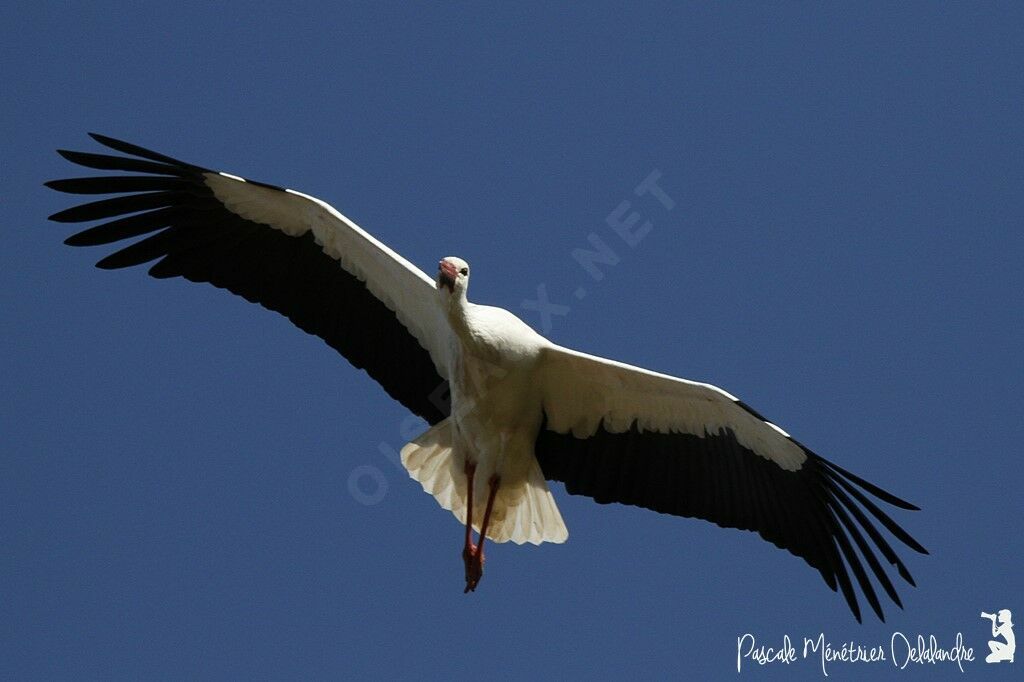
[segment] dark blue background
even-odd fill
[[[505,8],[467,4],[420,10],[335,7],[335,3],[73,3],[9,3],[2,37],[0,310],[4,324],[0,379],[0,671],[16,678],[341,678],[344,674],[447,677],[735,675],[736,636],[749,631],[770,644],[823,631],[832,642],[887,643],[892,632],[935,634],[948,647],[959,630],[983,659],[988,630],[978,611],[1011,608],[1024,621],[1021,578],[1022,392],[1023,12],[1017,3],[724,4]],[[60,243],[72,230],[44,219],[74,200],[43,189],[42,181],[77,174],[53,148],[94,149],[89,129],[127,139],[197,163],[321,196],[423,268],[452,253],[474,264],[472,300],[506,306],[536,326],[542,320],[521,304],[541,285],[570,311],[552,321],[549,338],[590,352],[723,386],[829,458],[923,507],[897,517],[933,554],[907,560],[921,587],[903,590],[906,610],[860,627],[813,570],[750,534],[569,496],[555,489],[571,535],[565,546],[493,546],[480,591],[463,596],[459,525],[385,456],[408,440],[407,412],[325,346],[274,315],[210,287],[148,279],[141,270],[100,273],[91,264],[110,249],[73,250]],[[624,199],[654,224],[644,241],[629,249],[604,222]],[[622,259],[596,283],[569,255],[598,234]],[[387,486],[378,505],[362,505],[349,491],[350,475],[360,465],[374,467]],[[949,664],[912,670],[836,664],[835,677],[961,675]],[[632,196],[633,187],[656,168],[676,208]],[[744,670],[744,675],[821,677],[814,663]],[[967,672],[988,677],[1013,670],[975,662]]]

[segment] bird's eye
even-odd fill
[[[460,271],[461,274],[465,276],[468,276],[468,268],[463,267]]]

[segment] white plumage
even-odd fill
[[[64,210],[50,217],[58,222],[109,221],[69,237],[74,246],[105,244],[148,235],[99,261],[100,268],[120,268],[156,260],[149,274],[212,283],[285,315],[298,326],[324,340],[432,426],[402,449],[402,462],[414,479],[465,526],[466,591],[475,589],[482,575],[484,539],[522,543],[564,542],[569,535],[547,481],[563,481],[569,493],[712,521],[722,526],[750,530],[809,562],[832,589],[840,589],[858,620],[861,616],[851,576],[881,619],[883,612],[864,563],[893,602],[902,605],[876,551],[912,584],[909,572],[875,524],[918,552],[926,551],[870,498],[910,510],[915,507],[814,454],[782,430],[721,389],[588,355],[550,343],[507,310],[468,302],[469,264],[456,257],[443,258],[435,281],[323,201],[302,193],[200,168],[112,138],[94,135],[95,140],[128,156],[62,151],[64,157],[88,168],[135,173],[53,181],[46,184],[61,191],[82,194],[123,194]],[[472,542],[471,528],[481,533],[479,546]]]

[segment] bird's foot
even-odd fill
[[[465,566],[465,575],[466,585],[463,593],[474,591],[482,577],[484,558],[482,549],[471,543],[464,548],[462,555]]]

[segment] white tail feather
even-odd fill
[[[491,541],[540,544],[544,542],[562,543],[568,538],[568,532],[538,464],[535,459],[530,464],[526,479],[518,484],[501,485],[496,496],[487,535]],[[412,478],[420,483],[425,491],[431,494],[443,508],[450,510],[461,523],[465,524],[467,501],[467,485],[462,458],[453,453],[450,421],[446,419],[432,427],[401,449],[402,462]],[[486,495],[476,495],[474,501],[474,528],[479,532],[486,502]]]

